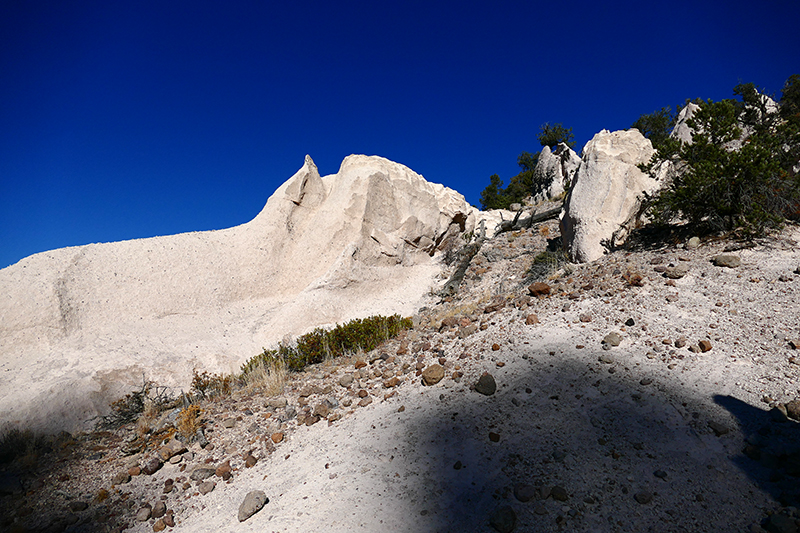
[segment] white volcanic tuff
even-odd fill
[[[0,272],[0,425],[10,422],[49,430],[78,428],[106,409],[109,402],[140,384],[143,376],[165,384],[186,387],[193,369],[227,373],[286,334],[296,335],[314,327],[375,313],[413,313],[442,268],[434,253],[450,238],[473,229],[476,216],[461,194],[429,182],[406,167],[379,157],[349,156],[335,175],[322,177],[309,157],[301,169],[272,195],[261,213],[248,223],[230,229],[59,249],[31,256]]]
[[[605,248],[601,242],[614,238],[616,232],[636,214],[640,206],[642,193],[652,193],[660,187],[659,182],[638,169],[637,165],[648,162],[654,153],[651,142],[635,129],[611,132],[603,130],[587,143],[583,150],[582,162],[575,175],[573,184],[561,215],[560,227],[565,248],[574,262],[590,262],[602,256]]]
[[[540,190],[534,192],[534,201],[539,202],[556,199],[568,188],[581,161],[580,157],[565,143],[560,143],[552,153],[549,147],[545,146],[540,153],[534,173],[536,182],[545,184]]]

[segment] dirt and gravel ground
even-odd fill
[[[627,532],[796,531],[800,496],[800,424],[790,417],[799,415],[800,338],[800,229],[793,227],[752,247],[725,252],[731,241],[707,239],[694,249],[681,242],[617,251],[589,265],[564,265],[549,272],[547,294],[531,294],[530,266],[558,229],[554,220],[527,230],[504,233],[485,243],[469,269],[459,294],[445,301],[432,300],[415,318],[416,328],[370,353],[318,365],[291,376],[279,397],[239,392],[202,404],[208,447],[195,443],[149,475],[137,471],[158,455],[155,446],[130,456],[135,427],[56,440],[48,453],[22,455],[2,473],[2,527],[14,531],[150,531],[164,527],[181,531],[526,531]],[[241,523],[236,516],[247,493],[262,490],[269,500],[260,511]],[[722,253],[739,257],[739,267],[716,266],[711,260]]]

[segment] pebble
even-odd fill
[[[131,479],[131,476],[129,472],[125,471],[121,471],[116,474],[112,480],[112,485],[117,485],[129,483]]]
[[[139,522],[144,522],[148,520],[151,516],[151,509],[148,505],[139,509],[136,514],[135,520]]]
[[[352,374],[344,374],[338,381],[339,385],[346,388],[350,387],[354,381],[354,378]]]
[[[641,491],[634,494],[634,498],[637,502],[641,504],[645,504],[650,503],[653,499],[653,494],[647,491]]]
[[[248,493],[239,508],[238,517],[239,522],[243,522],[262,509],[269,501],[265,493],[259,490],[255,490]]]
[[[530,501],[534,498],[536,493],[536,489],[533,485],[521,483],[514,485],[514,495],[517,500],[524,503]]]
[[[201,495],[207,494],[213,491],[216,487],[216,483],[212,481],[204,481],[198,485],[198,490]]]
[[[227,429],[231,429],[235,427],[236,422],[235,418],[230,417],[230,418],[225,419],[222,423],[223,427]]]
[[[550,494],[554,500],[561,501],[568,501],[568,494],[565,488],[559,486],[555,486],[551,488]]]
[[[190,478],[194,481],[199,481],[207,479],[215,474],[215,469],[208,467],[197,467],[191,472]]]
[[[592,321],[592,315],[589,313],[583,313],[579,315],[579,318],[580,322],[587,323]]]
[[[698,342],[698,346],[703,353],[710,351],[712,349],[712,345],[710,341],[705,339]]]
[[[166,513],[166,506],[165,502],[161,501],[157,501],[153,507],[151,513],[151,518],[159,518],[163,517]]]
[[[526,318],[526,325],[530,325],[539,324],[540,322],[537,315],[535,314],[529,314]]]
[[[620,333],[616,332],[609,332],[604,338],[602,342],[607,345],[616,347],[621,343],[622,337]]]
[[[230,460],[218,465],[214,472],[216,476],[221,478],[226,481],[232,477],[232,469],[230,464]]]
[[[167,525],[164,519],[158,519],[153,525],[153,531],[155,532],[159,532],[164,530],[167,526]]]

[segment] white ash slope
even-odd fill
[[[165,385],[187,388],[193,371],[235,372],[243,362],[286,335],[371,314],[412,313],[423,301],[441,268],[437,252],[474,225],[474,211],[457,192],[429,182],[406,167],[379,157],[349,156],[335,175],[321,177],[309,157],[302,168],[273,194],[260,214],[248,223],[230,229],[67,248],[36,254],[0,271],[0,426],[24,426],[52,432],[85,428],[92,417],[105,412],[110,401],[141,384],[143,377]]]
[[[227,459],[238,469],[231,484],[218,483],[215,492],[174,505],[179,529],[191,531],[335,531],[494,531],[489,522],[497,507],[512,506],[518,532],[748,531],[779,507],[775,499],[797,490],[797,478],[742,456],[746,444],[756,442],[764,454],[798,443],[797,422],[776,423],[761,400],[766,396],[785,402],[797,398],[800,367],[789,360],[794,354],[785,339],[800,332],[800,276],[791,273],[800,265],[796,230],[755,249],[737,252],[743,263],[737,270],[712,266],[710,257],[722,251],[722,244],[709,243],[696,250],[665,249],[628,255],[622,252],[579,267],[553,283],[552,296],[526,303],[524,286],[508,293],[530,263],[530,242],[542,239],[522,232],[510,245],[504,236],[491,242],[470,271],[463,299],[423,312],[423,326],[409,334],[410,353],[385,363],[378,359],[348,390],[336,384],[341,375],[356,373],[352,365],[312,368],[290,385],[285,395],[294,406],[300,388],[333,385],[333,391],[307,397],[309,407],[329,396],[341,402],[363,387],[376,400],[366,407],[343,408],[344,418],[328,426],[324,420],[310,427],[284,423],[288,438],[251,469],[243,468],[241,456],[254,434],[244,429],[262,426],[269,433],[269,422],[258,421],[266,402],[260,397],[242,400],[233,412],[212,412],[216,452],[198,452],[198,463],[210,456],[216,465]],[[446,379],[426,388],[414,376],[400,372],[402,362],[433,364],[445,356]],[[264,490],[270,502],[244,524],[235,519],[239,504],[249,490]],[[454,315],[488,327],[462,339],[458,327],[438,329],[442,316]],[[470,388],[486,370],[494,375],[499,390],[488,398]],[[688,274],[671,284],[654,268],[680,262],[689,266]],[[235,430],[222,430],[219,420],[252,409]],[[621,332],[622,344],[609,350],[601,349],[601,340],[611,331]],[[397,389],[385,389],[386,372],[397,372],[405,381]],[[501,288],[505,306],[494,312],[482,312]],[[711,341],[711,351],[695,354],[687,348],[701,340]],[[643,275],[644,286],[631,286],[623,277],[629,271]],[[535,497],[522,503],[513,494],[529,484]],[[152,486],[163,486],[162,478],[178,476],[177,467],[166,467]],[[137,533],[151,530],[150,522],[133,527]],[[539,324],[525,324],[530,313],[538,315]],[[688,345],[679,349],[674,342],[685,335]],[[457,369],[465,375],[456,382],[450,374]],[[382,348],[393,356],[397,342]],[[557,486],[562,488],[566,499],[556,500]]]

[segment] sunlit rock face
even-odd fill
[[[534,203],[557,199],[569,188],[576,171],[581,161],[580,157],[565,143],[561,143],[552,152],[549,146],[545,146],[540,153],[534,173],[534,183],[541,184],[539,189],[534,191]]]
[[[604,130],[597,134],[584,146],[582,159],[562,213],[560,223],[564,247],[574,262],[590,262],[602,256],[605,250],[603,242],[622,238],[618,231],[638,212],[643,192],[652,193],[660,187],[659,182],[641,171],[636,165],[648,162],[654,153],[651,142],[636,129],[612,132]]]
[[[234,372],[245,361],[285,336],[371,314],[411,314],[421,305],[442,268],[439,251],[458,242],[459,236],[475,228],[476,212],[461,195],[441,185],[430,183],[407,167],[379,157],[356,155],[345,158],[337,174],[321,177],[311,158],[270,197],[261,213],[250,222],[230,229],[65,248],[34,255],[0,271],[0,428],[8,424],[51,431],[89,427],[96,416],[107,412],[109,402],[141,386],[143,378],[187,391],[193,371]]]

